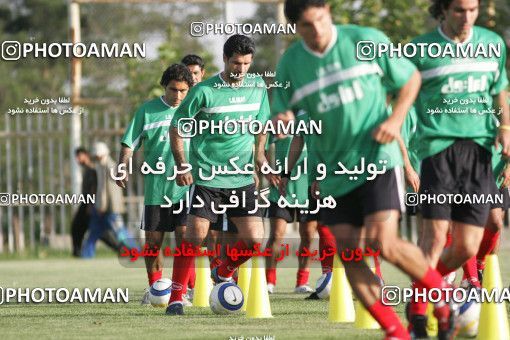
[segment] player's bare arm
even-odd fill
[[[404,171],[406,183],[412,188],[414,192],[419,192],[420,180],[419,176],[416,172],[412,166],[410,161],[406,146],[400,134],[397,139],[403,158],[404,162]]]
[[[133,150],[127,146],[123,145],[120,152],[117,168],[117,170],[122,163],[126,167],[129,160],[132,156],[133,154]],[[124,178],[120,180],[116,180],[116,184],[120,187],[122,188],[126,188],[126,185],[128,181],[128,174],[126,171],[126,174]]]
[[[390,143],[400,134],[400,130],[406,115],[414,101],[415,100],[421,85],[421,77],[418,71],[415,71],[409,80],[400,90],[397,96],[392,115],[384,122],[373,131],[373,138],[378,142],[382,144]]]
[[[499,118],[501,123],[499,131],[495,141],[496,145],[496,149],[499,149],[501,143],[502,150],[502,154],[507,157],[510,157],[510,110],[508,102],[508,94],[506,90],[503,90],[496,96],[495,101],[497,107],[496,112],[501,109],[501,113]]]
[[[265,164],[268,163],[265,152],[265,146],[267,138],[267,135],[261,133],[256,136],[255,152],[255,156],[257,171]]]
[[[175,127],[171,127],[170,130],[171,150],[178,168],[178,170],[182,170],[184,168],[183,164],[188,163],[185,156],[184,143],[182,136],[178,133],[178,129]],[[185,186],[193,184],[193,178],[191,172],[187,172],[176,176],[176,181],[179,186]]]
[[[286,125],[291,121],[295,120],[295,116],[293,112],[290,110],[287,111],[278,113],[273,119],[272,119],[275,126],[278,120],[283,122],[284,126],[288,126]],[[279,134],[275,136],[280,139],[285,137],[285,135],[281,134]]]
[[[264,175],[268,181],[271,186],[278,188],[281,182],[281,176],[276,174],[272,174],[270,173],[265,175]],[[274,145],[271,145],[270,148],[265,150],[265,155],[271,167],[274,167],[276,163],[275,157],[270,157],[271,153],[272,152],[270,150],[274,151],[272,153],[274,155],[275,148]],[[258,172],[259,174],[260,172],[260,168]]]
[[[506,188],[510,186],[510,160],[507,160],[507,162],[504,169],[499,176],[498,181],[501,180],[502,180],[500,187],[501,188]]]
[[[290,147],[288,157],[288,167],[290,173],[292,170],[296,164],[300,156],[304,146],[304,138],[297,135],[293,137]],[[284,197],[286,194],[286,187],[288,183],[289,179],[288,177],[284,177],[281,181],[279,188],[280,194]]]

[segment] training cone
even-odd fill
[[[250,282],[248,294],[248,298],[246,311],[249,318],[270,318],[272,317],[266,279],[265,274],[265,270],[259,257],[252,257],[252,265]]]
[[[242,311],[246,311],[246,307],[248,302],[250,283],[251,273],[251,269],[249,266],[252,260],[248,260],[239,267],[238,272],[239,270],[238,277],[238,285],[240,288],[243,294],[244,298],[244,303],[241,309]]]
[[[359,300],[356,301],[355,316],[355,320],[354,324],[355,328],[360,329],[378,329],[381,327],[380,326],[377,322],[370,314]]]
[[[359,299],[356,301],[355,316],[355,320],[354,324],[355,328],[360,329],[379,329],[380,325],[377,322],[363,305]],[[371,268],[372,272],[375,272],[375,268]]]
[[[506,340],[510,339],[510,333],[506,307],[506,303],[499,303],[492,301],[494,302],[483,302],[481,307],[479,329],[477,339],[484,340]],[[498,259],[497,255],[490,255],[486,257],[486,265],[483,278],[483,287],[487,292],[489,296],[493,290],[497,290],[498,293],[493,296],[499,296],[503,288],[499,265]]]
[[[434,315],[434,306],[432,303],[428,303],[426,315],[427,315],[427,327],[426,325],[427,332],[429,336],[433,337],[437,336],[438,332],[438,323],[437,319]]]
[[[329,304],[329,315],[328,317],[330,321],[339,323],[344,322],[354,322],[355,318],[355,314],[351,290],[346,276],[345,269],[341,263],[337,255],[335,254],[332,278],[332,283]]]
[[[200,307],[209,307],[209,298],[212,288],[212,282],[210,276],[210,269],[207,256],[198,256],[195,258],[196,270],[196,277],[194,294],[193,299],[193,306]]]

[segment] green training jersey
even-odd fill
[[[157,205],[166,204],[165,195],[173,202],[181,200],[189,187],[178,186],[174,180],[170,181],[166,177],[173,175],[174,171],[175,162],[171,152],[171,148],[169,138],[169,126],[177,108],[170,106],[164,102],[163,97],[159,97],[144,103],[135,113],[120,142],[136,152],[143,143],[144,149],[144,161],[153,169],[157,171],[156,164],[160,157],[165,165],[165,174],[150,174],[144,175],[144,205]]]
[[[325,164],[327,173],[326,178],[320,182],[321,195],[342,196],[365,183],[370,174],[359,170],[363,157],[365,164],[373,163],[381,170],[385,160],[386,170],[402,164],[402,158],[397,142],[381,145],[372,138],[372,131],[387,119],[386,94],[399,88],[406,84],[416,69],[408,60],[383,56],[372,61],[362,61],[357,58],[357,44],[361,41],[371,41],[375,43],[389,43],[389,39],[381,32],[376,29],[352,25],[332,26],[333,36],[330,44],[322,55],[310,50],[302,40],[290,46],[279,61],[276,71],[277,80],[283,82],[290,81],[289,89],[274,88],[272,107],[274,113],[290,110],[305,110],[313,121],[322,121],[322,133],[309,136],[307,142],[309,154],[313,152],[317,162]],[[334,174],[340,168],[338,162],[342,163],[347,169],[356,171],[355,175],[349,174]]]
[[[506,56],[505,41],[495,33],[487,29],[475,26],[472,30],[470,36],[464,44],[471,44],[474,50],[480,44],[486,47],[490,44],[501,44],[501,58],[494,55],[490,58],[483,56],[475,58],[455,58],[449,55],[439,58],[432,58],[428,56],[424,58],[415,57],[410,59],[421,72],[422,80],[422,86],[415,104],[419,120],[417,134],[420,142],[417,146],[418,157],[422,159],[437,154],[448,147],[459,139],[470,139],[490,151],[497,131],[493,108],[493,96],[502,91],[509,84],[505,68]],[[412,43],[438,44],[442,46],[456,44],[439,29],[413,39]]]
[[[301,169],[301,174],[296,180],[289,180],[286,190],[286,199],[293,204],[296,200],[300,204],[304,204],[308,197],[308,175],[303,174],[304,168],[304,162],[307,155],[306,144],[305,144],[298,160],[291,173],[291,177],[297,176],[299,166]],[[284,169],[285,161],[288,156],[293,137],[289,136],[283,139],[278,139],[272,135],[269,142],[275,144],[275,161],[279,161],[279,163]],[[273,202],[278,202],[280,195],[278,188],[271,186],[269,197],[269,200]]]
[[[319,176],[317,169],[318,162],[312,148],[310,148],[311,141],[310,136],[312,135],[302,132],[298,132],[297,136],[302,136],[304,143],[303,150],[307,149],[306,150],[306,157],[308,173],[307,174],[308,183],[308,187],[310,187],[315,179]],[[295,113],[296,122],[303,121],[309,124],[310,120],[310,117],[307,112],[303,110],[300,110]]]
[[[236,88],[232,87],[218,74],[194,86],[179,106],[172,121],[172,126],[178,127],[180,119],[193,119],[197,127],[216,124],[216,126],[229,120],[240,121],[258,121],[262,124],[267,123],[270,113],[265,82],[260,76],[245,78],[241,86]],[[246,164],[253,164],[253,153],[255,137],[247,131],[239,127],[236,132],[232,128],[225,129],[235,134],[221,133],[217,130],[211,128],[202,130],[191,138],[190,153],[188,162],[194,167],[192,171],[195,184],[208,187],[229,189],[241,187],[254,183],[253,174],[233,174],[236,170],[229,160],[237,158],[234,163],[243,170]],[[225,170],[231,173],[213,174],[213,169],[217,169],[221,166],[221,173]]]

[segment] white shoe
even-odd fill
[[[306,285],[302,285],[294,288],[294,293],[301,294],[306,294],[310,293],[314,291],[310,286]]]
[[[454,271],[449,274],[443,277],[446,282],[451,285],[455,281],[456,277],[456,272]]]
[[[151,304],[149,298],[149,293],[150,287],[148,287],[144,289],[144,293],[142,298],[141,301],[141,305],[149,305]]]
[[[183,300],[182,302],[183,306],[188,307],[192,307],[193,305],[191,301],[187,298],[183,296]]]
[[[267,289],[269,294],[273,294],[274,292],[275,285],[270,283],[268,284],[267,285]]]
[[[193,301],[194,293],[194,289],[192,288],[188,288],[187,292],[186,297],[189,301]]]

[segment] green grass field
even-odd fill
[[[305,301],[304,296],[292,293],[296,269],[282,268],[278,270],[278,292],[270,296],[273,319],[247,319],[243,314],[228,316],[216,316],[207,308],[190,307],[186,309],[186,317],[171,317],[164,315],[164,309],[139,305],[143,290],[146,286],[146,274],[144,268],[128,268],[121,266],[116,258],[103,258],[88,261],[71,259],[31,259],[0,261],[0,287],[6,287],[129,288],[129,304],[81,304],[77,303],[69,304],[8,304],[0,305],[0,335],[1,339],[20,338],[56,339],[79,338],[145,338],[149,336],[176,339],[227,339],[231,337],[261,339],[265,336],[272,336],[276,339],[381,339],[383,332],[375,330],[359,330],[354,328],[353,324],[335,324],[328,321],[328,301]],[[386,283],[408,286],[409,280],[384,262],[383,272]],[[500,262],[504,286],[508,286],[510,275],[510,264],[505,260],[510,254],[510,250],[503,250],[500,255]],[[314,283],[320,274],[319,268],[313,268],[309,282]],[[170,269],[166,269],[163,277],[170,277]],[[398,311],[402,318],[403,306],[399,306]]]

